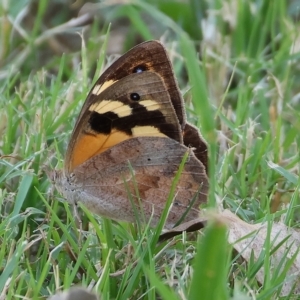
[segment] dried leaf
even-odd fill
[[[287,272],[284,285],[283,285],[281,293],[282,296],[288,295],[295,285],[293,292],[293,294],[300,294],[300,255],[299,251],[300,245],[300,232],[283,224],[278,222],[272,224],[270,235],[271,244],[273,249],[278,246],[283,241],[282,245],[271,255],[270,272],[278,267],[283,257],[288,258],[286,262],[296,256],[291,266]],[[241,220],[235,215],[226,209],[225,211],[220,214],[221,218],[228,224],[229,230],[228,240],[233,246],[242,256],[247,261],[249,261],[252,253],[253,253],[255,259],[258,259],[260,254],[263,249],[267,237],[268,225],[267,223],[249,224]],[[263,265],[256,275],[257,280],[263,285],[265,275]],[[284,265],[281,268],[283,271]]]
[[[202,216],[198,219],[184,223],[172,229],[165,232],[160,236],[159,241],[161,242],[180,234],[184,231],[191,232],[203,228],[209,219],[215,218],[226,223],[229,231],[228,237],[228,241],[234,248],[246,261],[250,261],[251,256],[254,255],[255,260],[258,260],[261,252],[264,248],[268,232],[268,223],[248,224],[240,219],[228,210],[224,211],[216,214],[208,213],[206,217]],[[291,266],[287,272],[281,292],[281,296],[286,296],[291,292],[296,295],[300,294],[300,231],[278,222],[271,224],[270,235],[271,249],[279,248],[270,256],[270,272],[272,277],[272,271],[275,271],[281,263],[282,259],[286,257],[285,263],[280,267],[282,272],[285,264],[291,262]],[[256,279],[263,285],[265,275],[264,265],[256,274]]]

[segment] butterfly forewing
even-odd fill
[[[96,101],[99,94],[115,82],[131,74],[139,73],[147,71],[153,72],[160,76],[164,82],[180,124],[183,129],[185,122],[185,111],[182,97],[179,91],[176,80],[174,76],[173,69],[164,46],[158,41],[147,41],[136,46],[123,55],[112,64],[99,78],[90,92],[78,118],[80,119],[82,115],[91,104]],[[75,128],[78,127],[76,123]]]
[[[159,75],[151,72],[141,72],[143,73],[133,74],[119,80],[99,94],[96,101],[94,101],[82,115],[77,127],[73,133],[69,145],[66,162],[68,172],[71,172],[74,168],[96,155],[101,153],[106,150],[123,141],[138,136],[155,136],[159,137],[168,136],[182,144],[182,136],[180,126],[164,83],[161,79]]]

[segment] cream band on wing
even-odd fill
[[[132,135],[135,137],[140,136],[151,136],[162,137],[166,137],[166,135],[159,131],[159,129],[153,126],[137,126],[133,127],[131,131],[132,131]]]
[[[92,89],[92,94],[95,95],[99,95],[101,93],[110,86],[116,82],[118,81],[109,80],[107,81],[106,81],[101,85],[98,84],[94,86],[93,91]]]
[[[147,110],[148,111],[152,111],[159,110],[160,108],[160,106],[158,102],[151,100],[141,100],[143,101],[139,101],[139,104],[143,105]]]
[[[99,103],[95,103],[91,105],[89,109],[90,111],[94,111],[100,114],[103,114],[108,112],[112,112],[116,114],[119,118],[125,117],[131,115],[132,111],[132,108],[122,102],[115,100],[103,100]]]
[[[91,105],[89,109],[90,111],[94,111],[100,114],[103,114],[108,112],[112,112],[116,114],[119,118],[125,117],[131,115],[132,111],[132,108],[128,105],[116,100],[103,100],[99,103],[95,103]],[[143,100],[138,102],[140,105],[144,106],[147,110],[148,111],[152,111],[159,110],[160,106],[158,102],[151,100]]]

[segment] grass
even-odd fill
[[[82,206],[83,224],[78,224],[71,207],[58,201],[61,197],[52,188],[44,170],[62,166],[62,160],[71,130],[86,95],[113,52],[121,54],[142,40],[162,38],[170,54],[178,81],[185,97],[188,119],[199,127],[209,144],[210,166],[210,191],[208,206],[221,206],[234,212],[243,220],[250,223],[266,221],[271,225],[279,220],[292,227],[299,227],[299,205],[298,180],[300,129],[299,100],[299,7],[297,1],[239,0],[213,1],[133,1],[126,5],[113,5],[108,2],[101,2],[94,21],[87,16],[76,18],[81,8],[44,0],[38,2],[21,0],[0,3],[0,156],[0,195],[1,213],[0,234],[1,248],[0,299],[44,299],[58,290],[68,288],[76,283],[92,287],[104,299],[198,299],[199,295],[204,299],[298,299],[299,295],[291,291],[290,295],[279,295],[286,278],[285,272],[290,267],[286,252],[281,263],[284,267],[266,273],[262,283],[255,276],[261,266],[269,271],[272,252],[272,241],[267,238],[258,260],[252,259],[245,263],[226,241],[226,227],[218,221],[212,222],[205,231],[194,239],[185,233],[165,243],[157,244],[155,231],[130,224],[113,222],[93,215]],[[82,42],[82,32],[89,38]]]

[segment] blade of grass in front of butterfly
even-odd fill
[[[185,211],[181,217],[176,223],[174,227],[178,226],[182,223],[189,212],[194,206],[195,202],[196,201],[198,196],[201,191],[201,189],[203,185],[201,184],[198,190],[193,197],[190,202],[188,206]]]
[[[216,203],[215,198],[215,166],[217,150],[217,139],[215,129],[215,121],[213,111],[207,95],[205,78],[202,70],[200,66],[194,46],[186,34],[182,33],[180,37],[180,43],[183,55],[186,59],[185,61],[190,83],[192,87],[193,104],[197,115],[199,118],[198,122],[201,127],[201,131],[203,136],[207,142],[208,146],[208,166],[210,178],[210,188],[208,198],[208,205],[214,208]]]
[[[150,230],[151,226],[152,216],[147,220],[144,209],[142,201],[139,191],[135,176],[134,171],[129,161],[128,166],[131,175],[131,179],[134,187],[134,196],[129,188],[128,183],[124,178],[124,183],[134,214],[137,228],[138,232],[138,243],[132,243],[133,247],[135,248],[135,252],[134,256],[138,259],[146,259],[147,261],[151,261],[152,253],[149,247],[149,241],[151,241],[151,235]],[[143,241],[146,241],[146,245],[148,248],[143,245]],[[137,199],[137,201],[134,201],[133,197]],[[143,257],[149,257],[148,260]]]
[[[146,224],[147,220],[146,221],[145,213],[143,208],[143,204],[141,200],[139,191],[135,176],[135,174],[134,170],[131,165],[129,161],[128,163],[128,167],[131,177],[131,181],[133,185],[134,189],[134,195],[131,191],[127,181],[123,176],[123,179],[124,185],[126,189],[127,193],[135,218],[135,222],[137,225],[137,227],[141,235],[142,224]]]
[[[188,297],[189,300],[199,299],[199,295],[201,295],[201,300],[224,300],[229,299],[228,291],[226,286],[228,269],[228,264],[230,255],[229,246],[227,240],[227,227],[222,221],[214,220],[208,224],[208,225],[204,231],[204,235],[200,239],[198,243],[194,267],[194,272]]]
[[[166,221],[174,199],[176,191],[176,188],[180,179],[180,177],[184,169],[185,164],[189,156],[189,149],[184,155],[182,159],[178,169],[172,182],[168,197],[166,201],[165,207],[161,215],[160,221],[156,227],[155,234],[152,241],[152,248],[153,250],[155,246],[164,227],[164,225]]]

